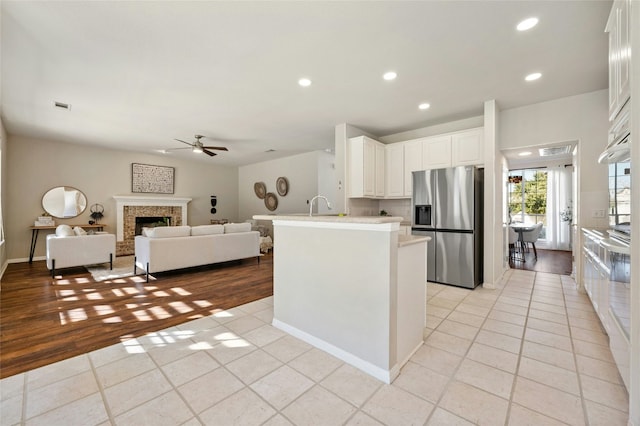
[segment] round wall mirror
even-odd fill
[[[87,200],[85,194],[75,188],[67,186],[59,186],[51,189],[45,193],[42,199],[42,205],[45,211],[52,216],[58,218],[73,218],[83,213],[87,206]]]

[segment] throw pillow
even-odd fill
[[[73,236],[75,235],[73,230],[70,226],[65,224],[60,224],[56,229],[56,235],[62,237]]]
[[[74,233],[78,236],[82,236],[87,235],[87,232],[82,228],[78,226],[77,226],[73,228]]]

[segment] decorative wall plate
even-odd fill
[[[278,177],[276,183],[277,191],[280,196],[286,196],[288,192],[289,188],[289,184],[287,178],[285,177]]]
[[[270,192],[269,191],[264,198],[265,205],[266,207],[269,211],[275,211],[278,205],[278,200],[275,194]]]
[[[265,184],[262,182],[258,182],[254,183],[254,191],[256,195],[259,199],[264,199],[266,195],[267,192]]]

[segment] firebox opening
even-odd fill
[[[142,228],[151,228],[161,226],[171,226],[171,217],[135,217],[135,235],[142,235]]]

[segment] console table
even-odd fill
[[[52,226],[30,226],[29,228],[32,232],[29,259],[29,263],[32,263],[38,236],[40,230],[55,230],[58,225]],[[101,224],[79,224],[75,225],[71,224],[69,226],[73,227],[78,226],[82,228],[93,229],[100,231],[102,231],[105,225]]]

